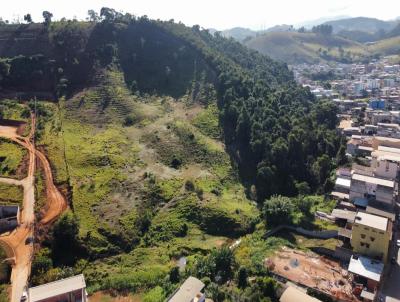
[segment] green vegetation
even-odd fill
[[[196,116],[196,117],[193,121],[193,125],[197,127],[203,134],[215,139],[217,139],[221,137],[221,131],[219,125],[219,114],[217,106],[215,104],[211,104],[202,112]]]
[[[25,149],[21,147],[17,144],[8,140],[4,139],[0,139],[0,175],[8,177],[19,178],[21,179],[25,177],[25,171],[18,170],[23,160],[26,155]]]
[[[23,195],[23,188],[20,186],[10,185],[2,183],[0,183],[0,203],[3,204],[11,204],[22,205]]]
[[[247,46],[254,49],[275,59],[283,61],[292,64],[305,62],[308,63],[313,63],[331,61],[337,61],[345,63],[349,63],[353,61],[358,61],[373,54],[369,53],[365,46],[360,43],[335,35],[323,35],[315,33],[285,32],[270,32],[253,38],[245,42]]]
[[[284,197],[291,209],[286,213],[290,223],[304,225],[321,202],[317,198],[309,200],[298,194],[322,193],[330,188],[329,177],[341,142],[335,130],[337,122],[337,108],[329,103],[316,101],[309,91],[297,86],[286,65],[272,60],[218,35],[214,36],[196,26],[189,28],[181,24],[139,18],[104,7],[100,14],[101,22],[51,21],[50,12],[44,25],[27,24],[43,42],[20,56],[8,54],[2,61],[4,66],[0,85],[22,92],[43,91],[59,97],[57,103],[39,102],[37,145],[48,155],[58,185],[66,191],[73,211],[62,215],[42,243],[42,249],[36,254],[32,271],[32,283],[39,284],[81,272],[85,274],[89,292],[101,290],[127,291],[141,294],[146,301],[162,301],[190,274],[203,279],[207,285],[206,292],[216,301],[230,300],[275,301],[276,284],[262,265],[263,256],[283,244],[290,245],[288,240],[277,238],[262,239],[265,231],[257,205],[277,194],[299,197]],[[226,245],[243,235],[244,246],[233,252]],[[176,264],[179,257],[186,257],[189,263],[177,273]],[[240,268],[247,260],[252,266],[245,272]],[[37,189],[43,189],[42,179],[37,177]],[[245,282],[246,276],[254,278],[254,282]],[[91,20],[97,20],[96,14],[91,13]],[[318,228],[311,219],[311,228]],[[15,48],[24,47],[16,41]]]

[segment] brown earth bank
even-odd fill
[[[99,291],[89,296],[89,300],[92,302],[112,302],[110,301],[117,302],[141,302],[142,298],[138,295],[133,295],[129,293],[123,294],[119,293],[117,294],[110,291]]]

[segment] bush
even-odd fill
[[[177,266],[173,267],[170,271],[169,275],[169,279],[171,283],[178,283],[180,280],[180,275],[179,268],[180,267]]]
[[[76,216],[70,211],[68,211],[60,217],[54,226],[53,233],[52,254],[54,263],[58,265],[62,264],[67,265],[73,265],[81,253],[81,249],[80,242],[78,237],[79,231],[79,222]]]
[[[239,288],[243,288],[247,287],[247,276],[248,278],[247,269],[244,267],[240,267],[239,271],[238,272],[238,286]]]
[[[287,224],[292,222],[293,206],[292,202],[290,198],[278,195],[274,195],[269,199],[264,202],[263,212],[264,218],[268,226],[274,226],[282,224]]]
[[[165,294],[163,288],[159,286],[156,287],[152,289],[144,295],[143,300],[143,302],[163,302],[165,299]]]
[[[194,181],[188,180],[185,183],[185,189],[188,191],[193,192],[195,189],[195,184],[192,182]]]
[[[182,160],[179,158],[175,156],[174,156],[172,160],[171,161],[170,166],[175,169],[178,169],[182,164]]]
[[[135,122],[135,118],[133,116],[129,115],[130,116],[125,117],[124,122],[124,126],[132,126]]]

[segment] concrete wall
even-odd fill
[[[397,175],[398,171],[398,167],[397,163],[385,160],[386,161],[377,161],[373,158],[373,164],[375,167],[375,175],[378,176],[386,178],[395,179]]]
[[[383,261],[386,262],[387,258],[390,239],[391,233],[387,231],[384,231],[369,227],[355,222],[353,226],[352,231],[351,244],[355,253],[359,253],[373,258],[377,257],[382,258]]]

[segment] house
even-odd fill
[[[353,200],[360,197],[378,201],[383,203],[387,205],[393,205],[396,197],[397,187],[396,183],[392,180],[385,179],[377,177],[355,173],[352,175],[349,198]]]
[[[332,196],[337,196],[337,197],[341,196],[342,197],[338,199],[343,199],[348,200],[349,198],[350,187],[351,183],[351,179],[348,177],[344,177],[338,176],[335,182],[334,192],[332,192]]]
[[[372,109],[385,109],[385,100],[381,99],[371,99],[369,102],[369,107]]]
[[[370,137],[357,135],[353,135],[349,141],[347,142],[346,149],[346,153],[347,153],[353,156],[365,156],[370,155],[373,150],[371,142],[372,142],[372,138]]]
[[[354,252],[360,254],[381,260],[386,262],[388,254],[389,245],[392,235],[392,222],[387,218],[367,213],[360,212],[359,211],[355,217],[352,229],[352,233],[350,242]]]
[[[308,295],[302,291],[292,286],[288,286],[285,290],[278,301],[283,302],[319,302],[321,301]]]
[[[361,130],[360,127],[347,127],[342,130],[344,134],[345,135],[351,137],[349,136],[355,135],[359,135],[361,134]]]
[[[87,300],[86,285],[84,277],[82,274],[68,278],[63,279],[38,286],[34,287],[28,289],[28,302],[86,302]]]
[[[378,146],[382,146],[394,148],[400,148],[400,139],[398,138],[394,138],[386,137],[374,136],[371,143],[374,150],[378,150]]]
[[[184,283],[172,294],[170,298],[167,299],[168,302],[204,302],[205,300],[205,294],[201,292],[205,286],[203,282],[194,277],[190,276],[190,277],[186,279]]]
[[[375,176],[390,179],[396,179],[399,173],[400,167],[399,168],[400,158],[400,152],[399,154],[400,149],[385,147],[379,146],[377,150],[371,153],[372,160],[371,161],[371,166],[374,170]]]
[[[398,124],[388,123],[378,123],[377,135],[380,136],[387,137],[400,138],[400,127]]]
[[[354,275],[354,282],[361,285],[360,291],[360,295],[364,300],[371,301],[375,301],[376,292],[380,282],[381,282],[384,266],[382,262],[374,260],[368,257],[360,256],[353,255],[350,260],[348,271]]]

